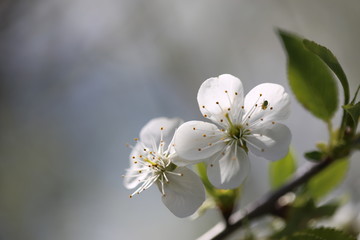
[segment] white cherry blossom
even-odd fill
[[[162,201],[173,214],[179,217],[186,217],[191,215],[198,209],[205,199],[205,193],[204,188],[200,179],[194,172],[185,167],[178,167],[172,161],[173,157],[177,157],[174,149],[172,139],[175,131],[183,121],[179,119],[157,118],[148,122],[143,128],[140,133],[140,139],[135,139],[137,142],[130,155],[130,167],[124,176],[124,185],[129,189],[137,188],[130,196],[131,197],[142,192],[155,183],[158,187],[162,195]]]
[[[174,160],[177,165],[185,165],[192,161],[196,162],[200,159],[208,159],[208,174],[210,181],[218,188],[234,188],[239,186],[245,179],[249,170],[248,152],[272,161],[283,158],[287,153],[291,138],[290,130],[284,125],[277,122],[287,118],[290,111],[290,98],[281,85],[270,83],[260,84],[254,88],[244,97],[242,82],[232,75],[225,74],[218,77],[207,79],[201,86],[198,92],[197,98],[200,110],[204,117],[210,120],[216,124],[200,121],[193,121],[187,122],[180,126],[175,135],[175,148],[181,159]]]

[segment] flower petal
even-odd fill
[[[165,146],[169,145],[172,139],[176,129],[184,122],[181,119],[177,118],[171,118],[159,117],[161,118],[156,118],[151,120],[144,126],[140,132],[140,139],[143,144],[147,147],[153,147],[154,144],[159,145],[161,138],[164,142]]]
[[[290,112],[290,100],[289,96],[281,85],[270,83],[265,83],[259,85],[255,87],[246,95],[244,104],[245,106],[246,115],[245,118],[250,117],[248,121],[250,125],[254,125],[255,122],[262,124],[265,122],[270,122],[276,120],[283,120],[287,118]]]
[[[189,121],[181,125],[176,132],[174,138],[174,146],[176,151],[180,158],[183,158],[189,160],[197,160],[206,158],[210,157],[221,150],[226,145],[222,139],[224,137],[224,133],[214,124],[200,121]]]
[[[218,188],[225,189],[232,189],[240,186],[240,184],[244,181],[248,174],[249,170],[249,162],[247,153],[243,149],[234,144],[231,145],[233,146],[229,146],[225,152],[225,155],[221,156],[219,160],[214,162],[212,165],[208,165],[207,171],[209,179],[212,184]]]
[[[282,124],[278,123],[271,128],[265,129],[260,129],[253,133],[253,134],[246,137],[247,145],[250,151],[256,155],[267,159],[273,161],[278,160],[286,156],[288,152],[289,146],[291,139],[291,133],[288,127]]]
[[[168,173],[167,176],[169,180],[169,183],[164,183],[164,188],[165,196],[162,196],[162,201],[171,212],[178,217],[182,218],[189,216],[195,212],[201,205],[205,199],[205,193],[203,185],[199,177],[193,172],[185,167],[178,167],[172,172],[182,174],[182,176],[175,175]],[[161,189],[161,185],[159,182],[158,185],[159,189]]]
[[[240,114],[242,113],[241,108],[243,104],[244,95],[243,90],[242,82],[237,78],[229,74],[223,74],[218,77],[210,78],[203,82],[198,92],[197,98],[200,110],[204,116],[210,119],[214,122],[224,126],[227,122],[225,115],[228,113],[231,120],[235,123],[237,123],[237,120],[241,118]]]
[[[189,165],[196,164],[202,162],[208,161],[208,158],[204,159],[190,160],[183,158],[182,158],[177,154],[173,154],[175,155],[170,156],[171,162],[177,165],[177,166],[181,166],[181,167]]]

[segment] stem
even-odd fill
[[[330,165],[335,159],[328,157],[321,162],[315,165],[307,165],[303,167],[298,170],[293,178],[280,188],[278,190],[271,192],[258,201],[254,203],[249,205],[243,210],[241,210],[233,214],[229,219],[229,224],[226,225],[222,222],[219,223],[212,228],[198,239],[199,240],[211,239],[216,240],[224,239],[226,237],[242,226],[246,222],[258,218],[262,216],[276,212],[276,207],[278,199],[287,193],[293,191],[318,173],[320,172]]]

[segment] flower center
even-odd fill
[[[246,128],[241,124],[233,124],[228,114],[225,115],[225,116],[229,124],[229,126],[227,130],[228,144],[231,144],[236,143],[246,151],[248,150],[246,144],[245,137],[248,135],[250,135],[250,130]]]

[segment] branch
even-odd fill
[[[227,225],[221,222],[216,225],[207,232],[197,239],[200,240],[206,240],[210,239],[217,240],[223,239],[227,236],[232,233],[243,225],[244,221],[246,222],[271,213],[276,210],[276,206],[279,199],[281,197],[287,193],[294,190],[301,185],[330,165],[335,159],[328,157],[321,162],[315,165],[307,165],[303,167],[298,170],[293,178],[280,188],[275,191],[269,193],[263,197],[263,198],[256,202],[247,206],[244,210],[240,210],[232,215],[229,220],[229,224]]]

